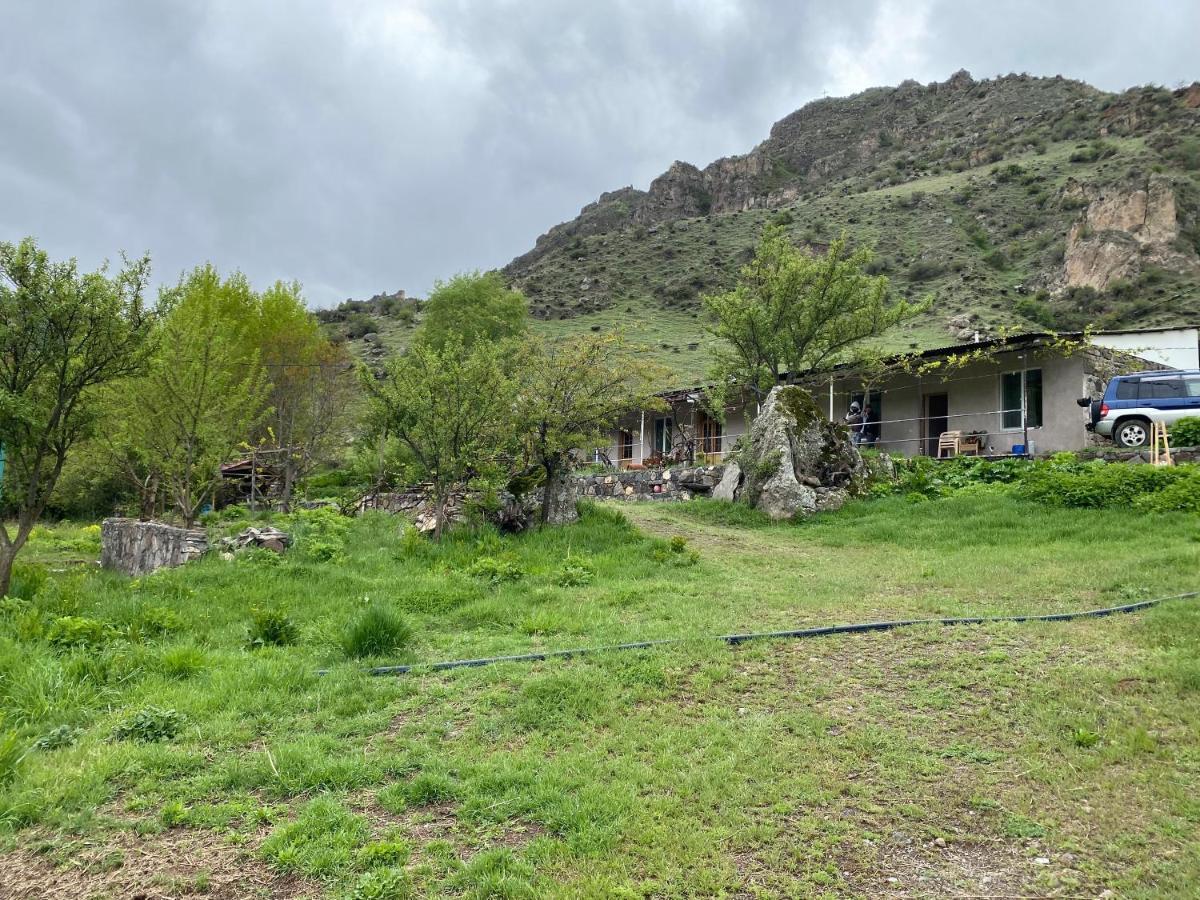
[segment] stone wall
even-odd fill
[[[121,518],[111,518],[103,521],[101,529],[101,566],[132,576],[147,574],[160,568],[179,566],[202,555],[209,548],[206,533],[203,529],[185,529],[160,523]]]
[[[1083,460],[1100,459],[1112,462],[1141,463],[1149,463],[1151,459],[1151,452],[1148,447],[1139,450],[1117,448],[1107,441],[1103,446],[1082,451],[1077,454]],[[1200,447],[1180,448],[1171,447],[1172,460],[1176,463],[1200,463]]]
[[[639,469],[630,469],[609,473],[576,476],[581,499],[664,500],[687,500],[697,495],[708,496],[720,481],[725,467],[721,465],[690,467]]]

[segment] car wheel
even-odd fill
[[[1149,443],[1150,435],[1150,423],[1143,419],[1129,419],[1118,423],[1114,431],[1114,438],[1118,446],[1129,448],[1137,448],[1145,446]]]

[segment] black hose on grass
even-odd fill
[[[956,626],[1010,622],[1057,622],[1140,611],[1166,601],[1200,596],[1199,590],[1114,607],[1052,614],[981,617],[960,617],[896,620],[814,627],[791,630],[720,635],[716,639],[733,646],[752,641],[768,639],[802,639],[841,634],[855,634],[922,625]],[[498,663],[543,661],[558,658],[570,658],[613,651],[645,649],[680,644],[693,639],[670,638],[664,639],[515,655],[444,661],[430,664],[413,664],[376,667],[368,670],[370,675],[400,675],[422,670],[436,671],[487,666]]]

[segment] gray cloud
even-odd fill
[[[297,277],[315,305],[402,287],[417,293],[456,270],[501,265],[600,192],[631,183],[642,187],[678,157],[700,164],[752,148],[777,119],[811,99],[899,81],[943,79],[962,66],[981,77],[1012,71],[1075,76],[1112,90],[1150,81],[1169,85],[1199,77],[1191,50],[1200,28],[1200,6],[1190,1],[957,3],[953,0],[849,0],[838,5],[764,0],[614,0],[592,4],[510,0],[337,0],[290,2],[119,0],[97,3],[0,1],[0,239],[35,234],[55,255],[75,255],[89,267],[121,250],[151,252],[162,282],[203,260],[244,271],[257,283]]]

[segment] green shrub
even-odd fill
[[[32,746],[39,751],[50,751],[66,747],[72,746],[83,732],[82,729],[66,725],[61,725],[40,736]]]
[[[321,562],[341,562],[346,560],[342,545],[327,541],[313,540],[305,542],[302,546],[303,552],[311,559]],[[281,559],[278,554],[267,551],[262,551],[277,561]]]
[[[1033,467],[1018,488],[1018,496],[1051,505],[1080,508],[1126,507],[1134,505],[1142,496],[1162,491],[1176,481],[1189,477],[1191,473],[1182,467],[1161,467],[1115,463],[1093,462],[1080,465],[1056,467],[1046,465]]]
[[[125,630],[126,636],[131,641],[138,642],[164,636],[181,630],[184,626],[182,618],[173,610],[167,607],[155,606],[141,609]]]
[[[1178,420],[1168,429],[1172,446],[1177,447],[1195,447],[1200,446],[1200,417],[1190,416]]]
[[[256,609],[252,609],[252,619],[248,631],[247,641],[250,647],[255,649],[270,645],[285,646],[297,643],[299,639],[299,629],[297,624],[280,609]]]
[[[699,554],[688,546],[686,538],[681,535],[673,535],[667,543],[656,546],[652,552],[652,558],[657,562],[683,567],[694,565],[699,562]]]
[[[983,256],[983,260],[985,264],[994,269],[999,270],[1005,270],[1008,266],[1008,258],[1001,249],[994,249]]]
[[[357,855],[358,865],[364,869],[376,869],[384,867],[393,867],[405,865],[410,857],[411,849],[408,844],[400,841],[377,841],[366,845],[360,849]]]
[[[413,896],[411,882],[405,870],[399,867],[384,867],[373,869],[361,875],[347,896],[351,900],[405,900]]]
[[[590,561],[576,558],[565,561],[556,576],[556,582],[559,586],[568,587],[576,587],[590,584],[594,579],[596,574],[594,566]]]
[[[185,718],[174,709],[166,709],[148,705],[114,728],[113,735],[114,740],[131,740],[141,743],[154,743],[172,739],[178,735],[186,723]]]
[[[518,564],[510,560],[500,559],[490,556],[481,556],[467,568],[467,574],[490,582],[494,584],[517,581],[524,577],[526,573]]]
[[[28,601],[32,601],[49,579],[46,570],[40,566],[17,563],[13,567],[8,596]]]
[[[373,604],[349,625],[341,641],[342,650],[348,657],[359,658],[388,654],[404,649],[412,640],[412,630],[401,616],[389,608],[379,604]]]
[[[96,647],[102,645],[112,633],[111,628],[101,621],[85,617],[68,615],[56,618],[51,624],[46,634],[46,638],[49,643],[59,648],[82,647]]]
[[[1200,513],[1200,471],[1193,470],[1181,477],[1177,477],[1157,492],[1140,496],[1133,502],[1136,508],[1149,512],[1170,512],[1174,511]]]

